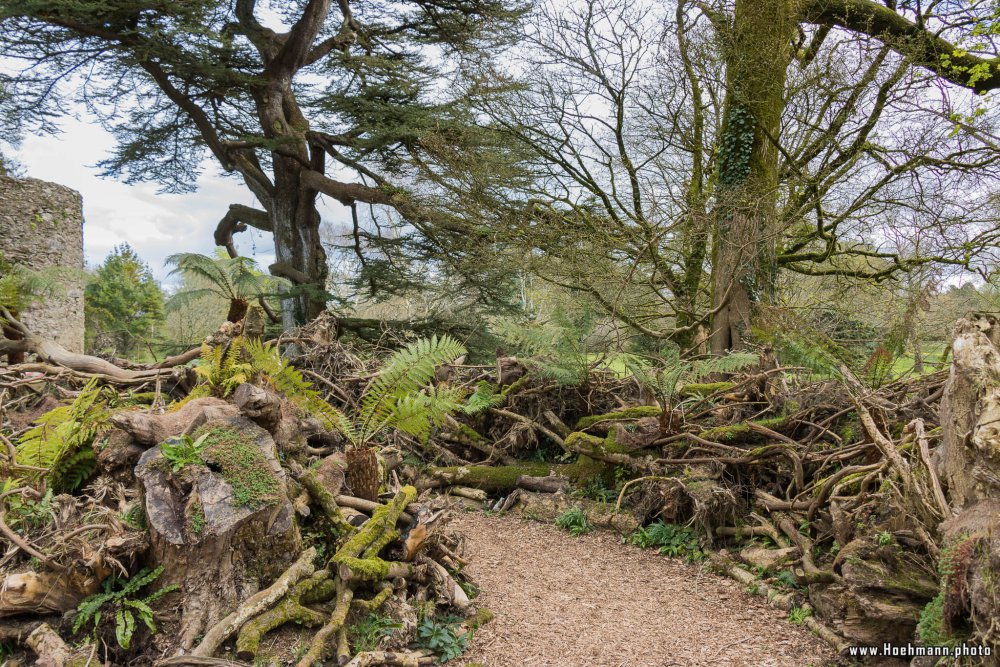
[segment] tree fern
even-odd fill
[[[276,294],[281,288],[290,284],[284,279],[263,274],[252,259],[245,257],[214,257],[193,253],[180,253],[169,256],[165,262],[176,267],[168,275],[185,274],[201,277],[211,286],[198,289],[186,289],[175,294],[168,302],[168,308],[177,308],[212,294],[220,296],[228,300],[245,302],[258,297]]]
[[[551,320],[545,322],[519,323],[505,321],[495,325],[498,334],[521,352],[531,357],[528,361],[536,375],[553,380],[561,386],[573,386],[581,384],[587,379],[590,369],[590,362],[586,341],[589,332],[581,332],[563,315],[556,313]]]

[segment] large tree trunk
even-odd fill
[[[325,158],[323,151],[311,150],[306,135],[310,126],[296,103],[289,74],[287,79],[279,77],[255,92],[257,110],[266,137],[270,140],[282,140],[281,147],[270,152],[273,165],[273,188],[268,199],[267,211],[275,246],[276,262],[270,267],[271,273],[291,280],[299,288],[298,293],[282,301],[282,323],[286,329],[310,321],[325,310],[325,294],[327,271],[326,256],[319,235],[321,218],[316,205],[317,191],[303,183],[303,173],[311,170],[323,174]]]
[[[282,317],[286,329],[312,320],[325,309],[325,302],[321,295],[325,292],[327,272],[326,256],[319,237],[320,216],[316,208],[316,192],[300,185],[301,168],[297,165],[286,165],[284,169],[276,169],[279,194],[270,213],[274,234],[276,262],[271,268],[271,272],[290,280],[303,290],[294,297],[282,300]]]
[[[791,41],[795,33],[796,22],[790,0],[737,0],[733,30],[724,36],[727,68],[727,89],[718,165],[718,197],[713,268],[713,311],[712,352],[719,353],[744,346],[750,329],[755,305],[768,298],[773,290],[775,271],[775,207],[778,182],[778,147],[787,67],[792,55]]]

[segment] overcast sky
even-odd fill
[[[213,231],[231,203],[255,204],[254,198],[239,180],[220,177],[218,169],[211,167],[205,170],[196,192],[182,195],[158,194],[155,182],[130,186],[114,180],[99,177],[100,170],[95,165],[108,154],[113,145],[113,137],[99,127],[70,117],[61,120],[62,133],[55,136],[26,136],[15,156],[23,166],[27,176],[61,184],[79,191],[83,196],[85,256],[89,267],[99,264],[116,244],[128,242],[148,264],[158,279],[167,282],[164,258],[178,251],[210,253],[214,250]],[[252,257],[265,269],[273,260],[273,242],[268,234],[250,230],[235,237],[241,254]]]

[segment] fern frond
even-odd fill
[[[84,388],[71,405],[56,408],[39,417],[32,428],[22,435],[16,446],[16,460],[18,464],[36,468],[48,469],[47,476],[51,485],[65,491],[64,481],[70,484],[82,482],[93,470],[87,471],[86,454],[73,459],[81,450],[91,450],[89,457],[93,457],[92,447],[95,440],[110,428],[111,411],[108,407],[111,389],[97,387],[97,379],[92,379]],[[73,468],[78,465],[79,469],[73,472]]]
[[[741,371],[759,362],[760,358],[757,354],[744,352],[740,353],[735,352],[729,354],[696,361],[692,364],[689,376],[690,380],[697,380],[715,374],[729,374]]]
[[[466,404],[462,407],[462,411],[469,415],[473,415],[478,414],[491,408],[499,407],[506,402],[506,397],[502,394],[498,392],[496,386],[485,381],[480,381],[477,385],[476,391],[469,395]]]
[[[358,417],[358,436],[363,441],[388,424],[392,410],[398,400],[404,396],[415,393],[433,380],[436,367],[455,360],[466,353],[465,347],[449,336],[445,335],[439,338],[435,336],[418,340],[393,354],[367,388]]]

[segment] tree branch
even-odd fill
[[[889,8],[869,0],[808,0],[803,7],[803,20],[813,24],[836,26],[874,37],[883,41],[915,64],[927,68],[947,80],[980,93],[1000,88],[1000,58],[982,58],[966,52],[947,40],[936,35]]]

